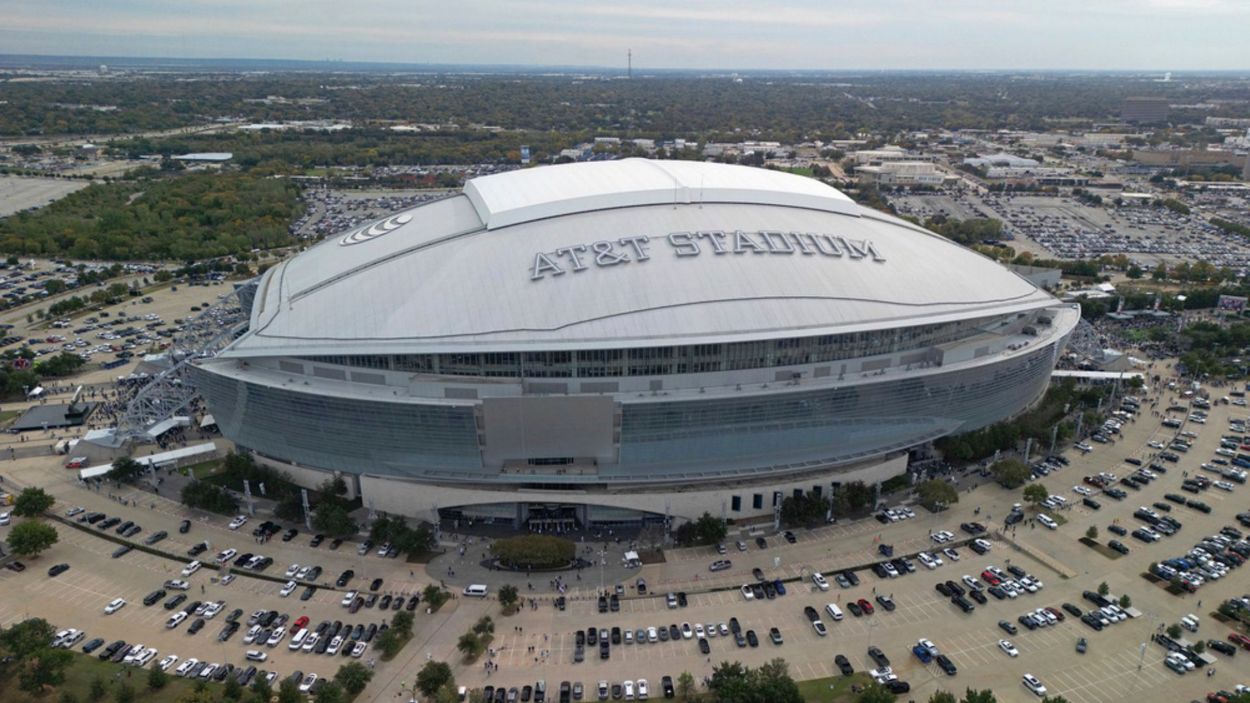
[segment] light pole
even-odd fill
[[[417,703],[417,686],[415,681],[410,685],[405,682],[401,681],[400,686],[400,691],[395,695],[402,698],[406,693],[408,697],[407,703]]]

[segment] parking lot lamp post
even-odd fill
[[[406,693],[408,697],[407,703],[417,703],[417,688],[415,680],[411,686],[404,682],[400,682],[400,690],[395,696],[402,698]]]

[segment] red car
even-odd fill
[[[1228,637],[1229,641],[1246,649],[1250,650],[1250,637],[1248,637],[1239,633],[1230,633]]]
[[[874,613],[874,606],[867,600],[862,598],[857,601],[857,605],[862,609],[865,614],[870,615]]]
[[[310,621],[308,616],[300,616],[294,623],[289,632],[293,635],[307,626]]]
[[[991,585],[998,585],[1001,580],[994,574],[988,570],[981,572],[981,578]]]
[[[1055,616],[1058,621],[1062,623],[1065,619],[1065,616],[1063,612],[1053,607],[1046,607],[1045,611]]]

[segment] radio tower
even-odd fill
[[[632,49],[627,49],[627,78],[632,78]]]

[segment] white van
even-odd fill
[[[838,621],[842,620],[844,616],[843,612],[839,607],[839,606],[833,603],[829,603],[826,607],[826,611],[834,621]]]
[[[1179,623],[1182,627],[1191,632],[1197,632],[1199,628],[1199,622],[1197,616],[1192,614],[1188,614],[1180,619]]]
[[[307,628],[301,628],[294,636],[288,646],[289,650],[298,650],[303,643],[308,633]]]
[[[464,596],[484,598],[488,595],[488,586],[481,584],[470,584],[464,588],[463,592]]]
[[[192,561],[185,566],[181,571],[181,575],[185,577],[193,574],[201,568],[201,563],[198,561]]]

